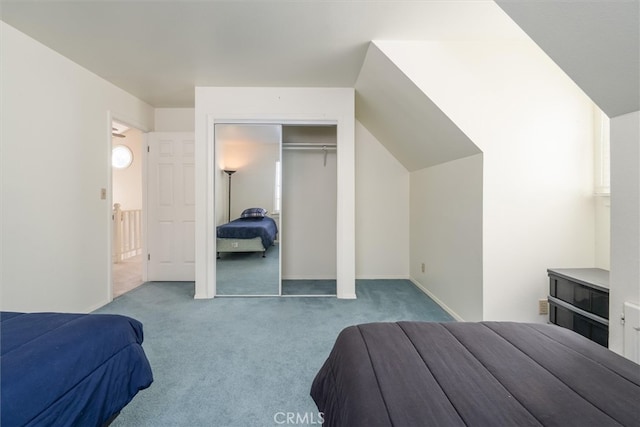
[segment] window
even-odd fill
[[[596,195],[610,195],[610,119],[600,110],[596,109],[595,120],[595,157],[595,180],[594,187]]]
[[[112,166],[117,169],[124,169],[130,166],[133,160],[133,155],[131,150],[127,146],[121,145],[116,145],[112,150]]]
[[[282,192],[281,179],[281,162],[276,160],[275,171],[275,190],[274,195],[275,193],[274,208],[274,213],[279,213],[281,208],[281,196]]]

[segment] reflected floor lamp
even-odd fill
[[[230,212],[231,204],[231,175],[235,173],[237,171],[235,170],[224,170],[225,173],[228,174],[229,179],[228,186],[228,222],[231,222]]]

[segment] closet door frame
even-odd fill
[[[343,167],[351,168],[345,172],[353,174],[353,156],[354,146],[340,148],[340,136],[341,126],[339,120],[309,119],[247,118],[249,117],[222,119],[207,115],[207,154],[206,217],[205,223],[206,227],[206,278],[205,282],[207,291],[203,294],[198,292],[198,278],[196,278],[196,289],[195,298],[212,298],[216,293],[216,268],[215,257],[211,255],[216,253],[215,224],[215,219],[219,209],[215,202],[214,190],[218,184],[216,180],[216,163],[215,124],[251,124],[292,125],[333,125],[337,127],[338,143],[336,152],[338,167],[337,210],[336,214],[338,223],[336,232],[337,236],[336,260],[337,276],[337,298],[355,299],[355,279],[354,254],[350,254],[349,248],[341,247],[341,229],[345,228],[345,217],[353,216],[348,203],[341,203],[341,198],[353,192],[353,188],[349,188],[349,183],[354,184],[353,180],[345,179],[348,189],[341,188],[341,150],[345,153],[345,157],[351,159],[350,165],[343,163]],[[346,228],[352,228],[347,220]],[[356,218],[350,218],[351,222]]]

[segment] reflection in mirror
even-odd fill
[[[280,157],[281,125],[215,124],[216,165],[216,227],[217,231],[216,296],[231,295],[271,296],[280,294],[280,279],[279,218],[281,198]]]

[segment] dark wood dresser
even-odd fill
[[[550,282],[550,289],[548,298],[549,304],[549,322],[570,329],[604,346],[608,346],[609,300],[609,271],[596,268],[573,268],[569,269],[547,269]]]

